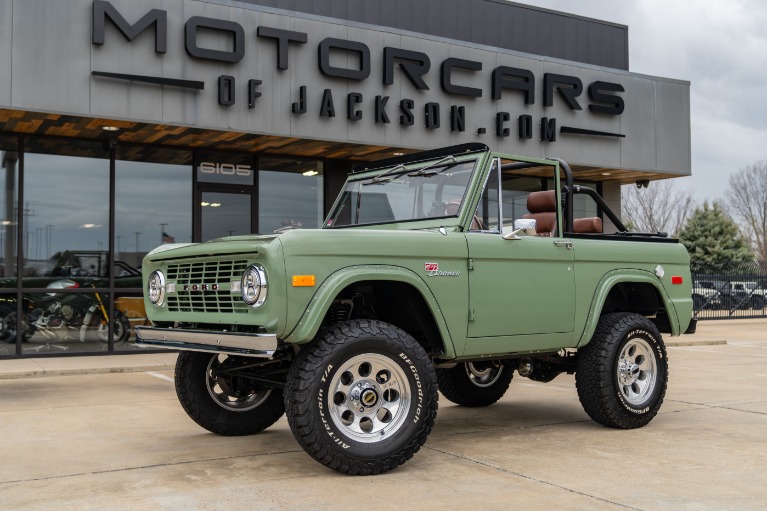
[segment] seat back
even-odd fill
[[[557,216],[556,195],[554,190],[545,191],[531,192],[527,198],[527,208],[529,212],[521,218],[536,220],[536,231],[538,236],[545,237],[551,237],[555,235],[557,224]]]

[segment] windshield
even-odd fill
[[[470,179],[477,161],[473,159],[468,161],[444,163],[438,161],[407,169],[402,165],[385,169],[376,176],[347,182],[341,193],[341,197],[326,223],[325,227],[335,227],[409,221],[437,218],[456,217],[462,203]]]

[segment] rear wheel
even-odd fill
[[[632,313],[613,313],[602,316],[592,339],[578,354],[576,377],[577,392],[584,409],[593,420],[606,426],[625,429],[641,427],[650,422],[658,412],[663,401],[667,385],[668,373],[666,350],[661,336],[654,324],[643,316]]]
[[[379,474],[393,469],[410,459],[426,441],[435,421],[438,395],[435,372],[425,351],[409,334],[392,325],[378,321],[358,320],[337,324],[320,335],[299,353],[291,368],[286,389],[286,414],[293,434],[307,453],[323,465],[343,473],[355,475]]]
[[[440,390],[445,397],[452,402],[462,406],[473,407],[482,407],[491,405],[498,401],[507,391],[513,376],[513,369],[499,361],[484,361],[459,364],[450,369],[438,369],[436,372]]]
[[[227,436],[237,436],[255,434],[274,424],[284,413],[283,395],[281,391],[261,386],[249,378],[232,375],[232,371],[239,364],[239,359],[225,355],[193,352],[181,352],[178,357],[175,372],[175,386],[177,395],[182,406],[188,415],[201,427],[216,434]]]

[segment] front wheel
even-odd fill
[[[397,327],[378,321],[360,320],[340,323],[320,335],[299,353],[289,373],[285,399],[287,418],[294,436],[307,453],[322,464],[343,473],[357,475],[379,474],[395,468],[410,459],[425,442],[434,424],[438,403],[436,376],[427,354],[411,336]]]
[[[513,369],[500,361],[483,361],[479,362],[470,362],[459,364],[450,369],[437,369],[436,373],[440,390],[445,397],[452,402],[462,406],[471,407],[482,407],[491,405],[498,401],[507,391],[513,376]]]
[[[181,352],[178,357],[175,370],[175,386],[177,395],[184,410],[198,425],[211,432],[225,436],[237,436],[255,434],[274,424],[284,414],[284,408],[282,392],[278,390],[264,387],[252,379],[235,375],[238,365],[243,365],[241,359],[224,355],[193,352]]]
[[[578,352],[576,375],[576,388],[583,408],[594,421],[606,426],[625,429],[639,428],[650,422],[658,412],[665,396],[668,377],[667,355],[662,338],[656,327],[649,319],[635,313],[612,313],[602,316],[591,341]]]

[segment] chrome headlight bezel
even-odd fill
[[[160,270],[154,270],[149,276],[147,283],[147,296],[150,302],[155,306],[160,307],[165,303],[166,291],[166,281],[164,273]]]
[[[260,264],[255,264],[249,266],[242,275],[241,280],[241,296],[244,302],[251,307],[256,309],[262,307],[266,301],[267,293],[267,279],[265,269]]]

